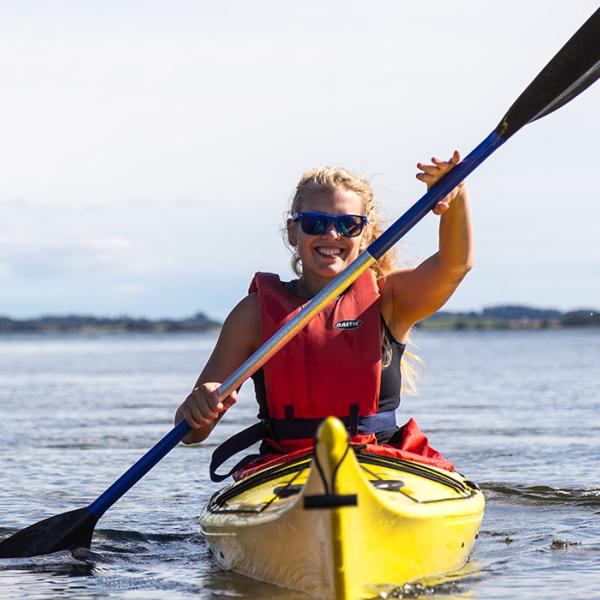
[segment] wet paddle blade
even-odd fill
[[[13,558],[28,557],[51,553],[63,550],[72,550],[79,547],[89,548],[95,526],[98,520],[87,507],[64,513],[45,519],[17,532],[0,543],[0,558]]]
[[[543,117],[564,105],[582,92],[600,77],[600,8],[592,15],[561,49],[517,99],[503,118],[496,129],[496,133],[506,140],[522,127],[527,124]]]

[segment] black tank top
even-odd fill
[[[406,346],[395,339],[382,317],[383,336],[389,343],[392,353],[390,364],[381,370],[380,391],[378,406],[378,413],[397,409],[400,405],[401,374],[400,361]],[[258,419],[268,419],[268,414],[263,369],[261,368],[252,375],[256,398],[259,406]],[[387,443],[399,429],[395,429],[376,433],[378,443]]]

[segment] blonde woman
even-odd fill
[[[390,253],[361,275],[346,292],[334,300],[253,376],[259,406],[261,454],[288,453],[310,447],[319,421],[326,416],[337,415],[346,425],[353,442],[414,449],[406,439],[419,430],[396,426],[395,412],[400,402],[402,356],[411,326],[443,307],[472,265],[472,235],[466,188],[462,183],[438,204],[433,212],[440,216],[439,251],[415,268],[396,269]],[[329,282],[353,262],[383,230],[370,183],[340,168],[320,168],[307,171],[299,181],[286,224],[287,241],[293,252],[292,266],[298,278],[284,283],[274,274],[257,273],[247,294],[225,319],[218,341],[192,392],[176,411],[175,422],[185,419],[193,431],[183,440],[189,444],[205,440],[222,414],[236,402],[236,393],[219,400],[216,391],[224,380]],[[433,157],[431,164],[417,163],[417,178],[430,187],[461,160],[457,150],[447,162]],[[418,452],[424,455],[437,454],[419,437]]]

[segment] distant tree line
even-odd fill
[[[221,322],[208,318],[204,313],[200,312],[191,317],[180,319],[157,319],[135,318],[127,316],[111,317],[100,317],[88,315],[45,316],[31,319],[15,319],[0,316],[0,333],[59,333],[148,332],[152,333],[165,332],[202,332],[221,327]],[[459,312],[440,311],[417,325],[425,329],[535,329],[573,327],[600,327],[600,311],[589,309],[566,312],[552,309],[542,309],[524,306],[505,305],[485,308],[481,311]]]
[[[30,319],[15,319],[0,316],[0,333],[59,333],[92,332],[201,332],[220,327],[221,323],[211,319],[203,313],[198,313],[191,317],[182,319],[162,319],[154,320],[143,318],[134,318],[126,316],[112,317],[99,317],[87,315],[75,315],[57,316],[51,315]]]
[[[481,311],[459,312],[440,311],[419,324],[422,328],[431,329],[535,329],[573,327],[600,327],[600,311],[593,309],[584,309],[565,312],[554,309],[543,309],[525,306],[513,305],[504,305],[485,308]]]

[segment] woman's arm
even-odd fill
[[[439,233],[439,250],[416,268],[397,271],[386,277],[383,287],[384,293],[384,317],[397,339],[401,340],[405,339],[412,325],[435,312],[446,303],[473,264],[472,232],[470,212],[465,184],[461,183],[434,208],[434,213],[441,215]],[[417,174],[417,178],[426,183],[429,188],[460,161],[460,155],[456,150],[449,161],[441,161],[433,157],[432,164],[417,163],[417,167],[423,172]]]
[[[254,353],[260,344],[260,323],[257,296],[252,294],[243,299],[232,311],[224,322],[217,342],[209,359],[201,373],[192,391],[177,410],[174,419],[176,425],[184,418],[193,429],[184,439],[184,443],[197,443],[206,439],[223,413],[236,402],[237,392],[220,401],[216,394],[221,382]]]

